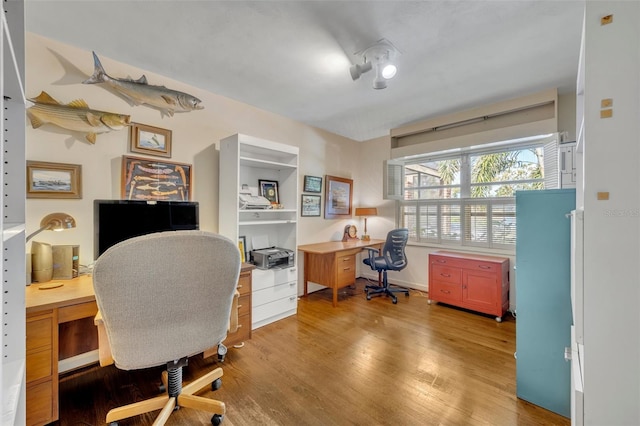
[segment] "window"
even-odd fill
[[[555,143],[546,145],[542,137],[533,141],[492,145],[446,153],[438,153],[402,161],[402,197],[399,203],[399,226],[409,228],[411,241],[443,244],[508,249],[515,249],[516,227],[515,190],[539,190],[545,187],[545,168],[544,155]]]

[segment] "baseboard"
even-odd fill
[[[391,274],[388,274],[388,281],[390,284],[397,285],[403,287],[417,290],[425,292],[428,292],[428,286],[424,284],[420,283],[415,283],[402,280],[395,279],[391,279]],[[366,278],[377,283],[378,279],[378,274],[374,272],[375,273],[362,273],[361,271],[360,278]]]

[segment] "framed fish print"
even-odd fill
[[[190,201],[192,194],[192,165],[188,164],[164,161],[157,161],[153,159],[127,156],[123,156],[121,178],[121,198],[129,200],[184,201]]]
[[[170,130],[142,124],[138,123],[133,123],[130,127],[130,151],[137,153],[155,156],[171,158],[172,130]]]
[[[82,198],[82,193],[81,176],[82,166],[77,164],[72,164],[32,161],[27,161],[26,168],[26,180],[27,184],[26,193],[26,198],[44,198],[59,199],[63,198],[76,199]]]
[[[352,216],[352,202],[353,180],[349,179],[326,175],[325,180],[325,206],[324,217],[327,219],[331,219],[348,218]]]

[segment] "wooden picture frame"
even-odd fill
[[[301,208],[300,212],[302,217],[317,217],[321,216],[321,195],[313,195],[301,194]]]
[[[137,123],[133,123],[130,127],[130,151],[136,153],[161,157],[171,157],[172,139],[172,131],[148,125]]]
[[[270,204],[280,204],[279,199],[278,182],[276,181],[259,179],[258,184],[259,182],[259,187],[260,195],[264,197],[272,203]]]
[[[190,201],[192,196],[192,165],[183,163],[160,161],[152,159],[128,156],[123,156],[121,176],[121,198],[129,200],[147,200]]]
[[[82,166],[78,164],[59,163],[35,161],[26,161],[26,198],[73,199],[82,199],[82,189],[81,178]]]
[[[322,177],[320,177],[305,175],[304,178],[303,192],[320,193],[322,192]]]
[[[353,182],[354,180],[340,177],[325,175],[325,205],[324,216],[326,219],[347,218],[352,217],[352,204]]]

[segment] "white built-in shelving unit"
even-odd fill
[[[25,403],[26,399],[25,378],[26,339],[25,334],[25,184],[25,117],[24,74],[24,2],[15,0],[3,1],[3,10],[0,27],[1,49],[0,79],[2,98],[0,117],[2,124],[2,145],[0,167],[0,185],[2,193],[2,201],[0,205],[2,238],[2,268],[0,272],[2,290],[0,294],[2,309],[2,332],[0,336],[0,351],[2,359],[0,374],[2,385],[1,398],[2,402],[1,415],[2,425],[25,425]]]
[[[267,238],[268,246],[292,250],[295,255],[297,248],[298,186],[298,157],[299,151],[297,147],[240,134],[236,134],[220,141],[219,233],[237,241],[241,236],[245,237],[247,254],[253,249],[252,242],[255,237]],[[257,269],[253,271],[252,282],[252,330],[262,326],[297,313],[297,258],[293,267],[269,269]],[[279,208],[258,210],[254,209],[240,209],[239,192],[243,185],[247,185],[256,195],[259,190],[259,180],[278,181]]]

